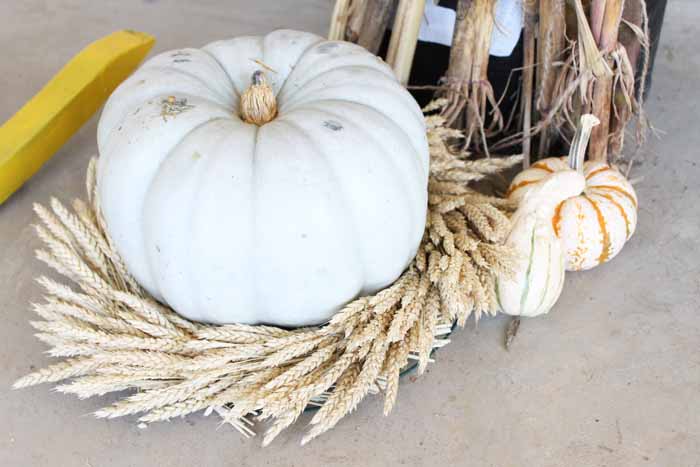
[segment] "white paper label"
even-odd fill
[[[506,57],[511,55],[519,39],[523,24],[523,11],[522,0],[497,0],[495,8],[495,22],[492,35],[490,49],[490,55],[501,57]]]
[[[448,8],[435,5],[431,0],[427,0],[425,7],[424,14],[420,27],[418,39],[421,41],[451,46],[454,27],[456,19],[456,12]]]
[[[495,8],[495,19],[490,48],[490,54],[496,56],[509,56],[517,44],[523,24],[522,0],[497,0]],[[421,41],[451,46],[456,18],[456,14],[454,10],[436,5],[431,0],[427,0],[425,7],[424,14],[420,27],[418,39]]]

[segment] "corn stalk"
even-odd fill
[[[539,113],[545,115],[549,112],[554,96],[557,66],[557,62],[560,60],[565,47],[565,0],[539,0],[539,23],[537,80],[538,86],[536,107]],[[551,127],[544,130],[540,136],[539,153],[542,157],[548,154],[550,143],[556,133]]]
[[[503,118],[487,75],[490,45],[494,24],[494,12],[495,0],[458,0],[455,28],[446,81],[448,104],[443,111],[443,115],[449,124],[466,129],[466,147],[470,146],[476,133],[481,139],[474,145],[481,148],[489,156],[487,138],[502,131],[504,127]]]
[[[618,73],[611,73],[600,77],[594,82],[591,109],[593,114],[600,120],[601,124],[594,128],[592,132],[589,147],[589,159],[596,161],[607,161],[611,118],[619,118],[620,114],[614,115],[612,111],[613,103],[613,89],[623,68],[615,67]],[[591,7],[592,20],[596,20],[591,29],[594,37],[608,67],[612,69],[614,65],[612,54],[617,47],[617,41],[624,0],[593,0]],[[597,16],[600,10],[603,10],[602,20],[598,30],[598,16],[593,17],[594,11]],[[616,52],[621,53],[618,48]]]
[[[351,0],[336,0],[333,12],[331,18],[328,36],[328,40],[344,40],[345,38],[348,21],[351,11]]]
[[[345,40],[356,43],[358,39],[364,18],[364,13],[367,7],[368,0],[353,0],[350,9],[345,35]]]
[[[359,32],[357,43],[364,47],[372,53],[377,55],[390,18],[390,15],[394,2],[393,0],[366,0],[366,7],[363,13],[363,18]]]
[[[523,153],[523,169],[529,168],[531,160],[531,138],[532,116],[533,83],[535,60],[535,34],[537,11],[538,4],[534,1],[523,2],[524,16],[523,43],[524,50],[523,59],[522,84],[521,102],[522,114],[523,141],[522,145]]]
[[[386,59],[387,63],[391,66],[400,82],[405,85],[408,83],[418,38],[420,26],[425,6],[425,0],[399,0]]]

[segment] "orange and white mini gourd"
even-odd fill
[[[107,228],[129,271],[149,293],[189,319],[218,323],[268,323],[290,327],[322,323],[353,297],[373,292],[393,282],[413,259],[423,234],[426,216],[429,153],[423,116],[417,103],[399,82],[388,65],[359,46],[347,42],[329,41],[313,34],[282,29],[261,37],[241,37],[212,43],[200,49],[189,48],[162,53],[148,61],[117,89],[104,108],[98,127],[98,192]]]
[[[571,271],[586,270],[608,261],[617,255],[635,231],[637,220],[637,196],[632,186],[617,169],[604,162],[587,161],[582,167],[586,182],[584,190],[565,200],[557,206],[552,217],[552,224],[558,236],[562,239],[566,256],[566,268]],[[517,201],[523,199],[527,192],[551,174],[570,169],[567,159],[554,157],[541,160],[516,176],[508,191],[509,198]]]
[[[566,200],[581,193],[585,187],[586,181],[582,173],[575,169],[582,164],[586,146],[592,127],[599,121],[591,115],[584,115],[573,141],[569,157],[574,168],[566,168],[550,173],[535,184],[523,195],[516,211],[511,219],[512,227],[505,243],[519,253],[513,275],[504,275],[497,278],[496,293],[498,304],[502,312],[515,316],[533,317],[549,312],[561,294],[564,282],[566,257],[561,240],[556,234],[552,219],[559,205]]]

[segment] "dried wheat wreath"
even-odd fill
[[[95,159],[91,161],[87,175],[88,203],[75,199],[72,212],[52,198],[50,210],[35,204],[35,210],[42,223],[35,228],[48,249],[36,251],[39,259],[79,286],[80,292],[42,275],[37,281],[47,290],[46,302],[32,305],[43,321],[32,322],[39,339],[52,347],[47,353],[65,360],[17,380],[14,388],[70,380],[55,389],[84,398],[124,390],[133,391],[118,402],[95,413],[97,417],[110,418],[141,413],[140,423],[161,421],[198,411],[215,412],[246,436],[253,436],[253,420],[273,420],[262,441],[265,446],[296,419],[308,405],[319,406],[302,444],[331,428],[369,393],[385,393],[384,413],[388,415],[396,400],[400,372],[410,359],[417,360],[420,373],[426,368],[432,350],[449,342],[445,337],[454,322],[462,326],[470,316],[496,312],[494,276],[510,271],[515,253],[501,244],[509,229],[508,213],[513,209],[507,200],[481,194],[466,185],[518,163],[521,156],[493,159],[467,160],[467,153],[453,153],[447,141],[464,137],[460,131],[447,128],[443,118],[434,114],[426,117],[431,158],[428,219],[424,236],[415,260],[395,283],[375,295],[354,300],[323,326],[290,330],[266,326],[200,324],[185,320],[147,295],[126,270],[104,228],[95,189]],[[440,109],[446,101],[439,99],[424,109],[425,113]]]

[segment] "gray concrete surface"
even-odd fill
[[[645,178],[637,187],[641,205],[638,232],[615,261],[589,272],[569,275],[563,295],[551,316],[524,322],[514,348],[508,353],[500,345],[505,319],[492,319],[456,333],[452,344],[442,351],[424,378],[404,380],[395,411],[388,417],[381,416],[381,400],[370,399],[329,433],[302,449],[298,444],[309,418],[305,417],[263,451],[259,439],[243,440],[230,427],[219,428],[216,418],[196,416],[139,430],[134,419],[96,420],[87,414],[114,400],[109,397],[84,401],[56,394],[46,386],[12,392],[10,383],[30,370],[49,362],[29,325],[28,303],[41,297],[33,278],[47,270],[31,257],[39,243],[30,230],[32,202],[45,202],[52,193],[64,199],[82,195],[83,176],[88,158],[96,152],[94,118],[25,187],[0,208],[0,460],[0,466],[295,466],[454,465],[487,466],[700,466],[700,275],[700,228],[698,147],[700,140],[696,111],[700,94],[700,13],[693,0],[670,2],[648,112],[658,128],[666,132],[661,140],[652,140],[644,152],[645,162],[634,174]],[[214,39],[246,33],[260,33],[283,26],[325,33],[332,1],[210,0],[196,2],[113,0],[24,0],[0,2],[0,51],[0,120],[6,119],[48,79],[70,56],[93,39],[123,27],[147,31],[158,37],[157,50],[204,44]]]

